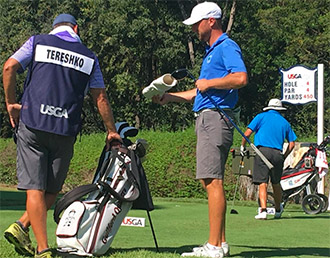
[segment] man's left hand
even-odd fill
[[[200,92],[204,92],[208,90],[209,88],[208,80],[204,79],[200,79],[196,81],[195,84],[197,88]]]
[[[108,150],[113,146],[120,145],[122,142],[122,140],[120,136],[117,132],[108,132],[106,140],[106,149]]]

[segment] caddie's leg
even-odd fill
[[[215,179],[204,179],[205,186],[208,196],[209,221],[209,225],[210,229],[208,243],[215,246],[221,246],[221,243],[226,241],[225,238],[224,222],[225,218],[226,202],[223,185],[223,180]]]
[[[260,183],[259,188],[259,193],[260,205],[262,209],[266,209],[267,207],[267,183]]]
[[[282,190],[280,184],[272,184],[273,190],[274,195],[275,207],[276,210],[280,210],[281,208],[280,203],[281,205],[282,199]]]
[[[57,194],[50,193],[46,193],[45,196],[47,210],[49,210],[54,203],[55,203],[57,195],[59,194],[55,193]],[[19,220],[24,227],[26,229],[30,227],[30,220],[27,212],[26,210]]]
[[[42,190],[27,190],[27,200],[26,204],[27,214],[31,224],[37,243],[38,249],[37,251],[41,251],[48,248],[47,233],[47,211],[50,206],[55,202],[57,194],[47,194]]]

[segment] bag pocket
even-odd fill
[[[85,211],[85,207],[83,203],[79,201],[76,201],[71,204],[64,212],[59,223],[56,231],[56,235],[59,237],[68,238],[68,237],[72,237],[76,235],[79,229],[80,221]]]

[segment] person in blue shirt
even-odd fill
[[[247,84],[248,78],[246,69],[239,46],[223,32],[222,28],[221,19],[222,14],[220,8],[216,3],[210,2],[203,2],[194,7],[189,18],[182,23],[192,26],[192,31],[195,32],[200,40],[207,43],[206,52],[204,56],[199,78],[195,83],[196,88],[184,92],[166,93],[162,96],[154,96],[153,101],[162,105],[171,102],[193,102],[193,110],[195,113],[196,121],[195,125],[197,137],[196,156],[197,164],[196,179],[200,180],[208,195],[209,217],[209,238],[206,244],[202,246],[194,248],[192,252],[183,253],[182,256],[192,256],[221,257],[229,255],[229,246],[226,241],[225,236],[225,222],[226,202],[225,193],[223,185],[225,165],[233,138],[233,127],[229,121],[221,114],[216,109],[208,97],[211,97],[215,103],[225,110],[228,115],[233,116],[232,110],[236,105],[238,97],[237,91]]]
[[[17,128],[17,167],[18,189],[27,191],[26,210],[20,219],[11,225],[4,233],[6,239],[15,246],[15,250],[20,254],[42,258],[52,258],[52,253],[48,246],[46,221],[47,217],[47,210],[53,205],[66,177],[71,159],[73,155],[73,148],[77,134],[81,128],[81,119],[82,105],[84,97],[89,89],[107,130],[106,143],[108,149],[112,141],[122,141],[116,130],[112,111],[106,93],[103,79],[98,60],[94,53],[81,43],[78,33],[78,25],[75,18],[69,14],[59,14],[53,22],[53,30],[48,34],[35,35],[29,38],[18,51],[13,54],[4,64],[3,73],[3,84],[7,109],[12,127]],[[21,103],[16,100],[16,73],[24,71],[28,67],[28,71]],[[33,249],[29,234],[29,226],[31,226],[37,242],[37,250]]]
[[[267,219],[267,189],[269,178],[270,178],[273,187],[275,206],[275,218],[280,218],[283,212],[283,207],[281,203],[282,199],[282,192],[280,184],[284,161],[294,148],[296,138],[297,138],[289,123],[279,112],[287,109],[282,106],[282,102],[278,99],[271,99],[268,104],[269,105],[262,110],[266,111],[259,114],[252,120],[244,134],[249,138],[253,132],[255,133],[254,140],[255,145],[272,164],[274,167],[271,171],[257,154],[254,161],[254,168],[252,176],[253,180],[253,183],[259,185],[259,196],[261,208],[255,218],[263,220]],[[245,154],[246,139],[243,136],[242,140],[241,151],[241,155]],[[287,148],[283,155],[282,151],[285,140],[289,143]]]

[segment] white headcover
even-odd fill
[[[177,84],[177,80],[172,77],[171,74],[164,74],[164,75],[156,79],[148,86],[144,88],[142,92],[145,97],[149,99],[151,99],[153,96],[158,95],[162,96],[165,92],[169,90]]]

